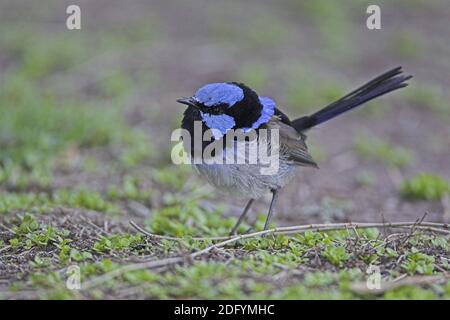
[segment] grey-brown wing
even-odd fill
[[[280,145],[281,151],[287,154],[289,160],[293,161],[294,164],[302,166],[309,166],[318,168],[318,166],[309,153],[305,141],[305,137],[297,132],[294,128],[284,122],[277,116],[273,116],[270,120],[266,125],[268,129],[278,129],[279,131]]]

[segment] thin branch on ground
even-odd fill
[[[185,240],[185,239],[177,237],[167,236],[154,234],[149,232],[138,225],[133,221],[130,220],[129,223],[133,228],[145,235],[149,237],[154,239],[169,240],[178,241]],[[222,237],[194,237],[191,239],[198,241],[217,241],[224,240],[232,238],[232,236],[226,236]]]
[[[223,241],[217,243],[209,246],[201,250],[192,253],[186,256],[180,256],[156,260],[147,261],[125,265],[105,274],[92,278],[83,284],[83,290],[91,288],[120,276],[127,272],[144,269],[151,269],[192,261],[196,258],[209,252],[217,248],[220,248],[240,240],[251,238],[268,234],[286,234],[299,233],[307,231],[332,231],[348,229],[386,228],[399,228],[397,227],[422,229],[427,231],[441,233],[448,235],[450,234],[449,225],[445,224],[426,222],[420,220],[411,222],[375,223],[345,223],[323,224],[315,224],[285,227],[277,228],[229,237],[225,237]],[[161,239],[169,239],[165,236],[154,235],[146,231],[130,220],[131,225],[148,236]],[[210,240],[219,238],[199,238],[202,240]],[[181,240],[181,238],[170,237],[170,240]]]
[[[110,236],[111,234],[105,231],[104,229],[97,225],[95,223],[88,219],[83,216],[79,217],[85,222],[98,231],[106,236]],[[103,237],[101,234],[100,237]]]
[[[438,275],[436,276],[415,276],[407,277],[405,276],[399,279],[395,279],[380,285],[380,288],[369,289],[366,283],[362,282],[354,283],[350,288],[353,292],[364,295],[365,294],[373,294],[377,295],[385,293],[387,291],[401,287],[409,285],[428,285],[434,283],[446,281],[450,279],[449,275]]]
[[[255,236],[263,232],[262,234],[290,234],[307,231],[330,231],[352,229],[383,228],[397,228],[416,229],[450,235],[450,225],[445,223],[425,222],[421,219],[413,222],[394,222],[390,223],[386,222],[378,223],[354,222],[346,223],[339,223],[319,224],[301,225],[285,227],[281,227],[264,231],[245,234],[251,236]],[[138,225],[134,221],[129,221],[130,225],[138,231],[151,238],[158,239],[163,239],[177,241],[181,241],[186,239],[178,237],[164,236],[151,233]],[[235,236],[224,236],[222,237],[192,237],[193,240],[206,241],[222,241],[235,238]]]

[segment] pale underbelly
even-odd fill
[[[196,171],[210,183],[217,188],[239,196],[256,199],[261,197],[268,192],[282,188],[294,177],[297,166],[285,161],[280,161],[277,172],[270,174],[261,174],[261,166],[249,164],[194,164]]]

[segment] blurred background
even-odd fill
[[[142,1],[39,1],[1,0],[0,8],[0,212],[5,214],[21,210],[41,210],[56,206],[72,207],[110,213],[121,219],[140,219],[154,232],[183,235],[193,220],[204,226],[197,232],[226,234],[246,202],[215,191],[193,175],[190,167],[173,165],[170,160],[172,130],[179,127],[184,108],[175,102],[176,98],[193,94],[198,87],[209,82],[239,81],[272,98],[292,118],[314,111],[390,68],[401,65],[406,73],[414,76],[408,87],[309,132],[308,144],[321,170],[301,169],[297,177],[281,195],[274,221],[279,225],[334,221],[414,220],[429,211],[428,220],[449,221],[450,108],[449,104],[450,66],[449,2],[444,0],[348,1],[317,0],[313,1],[208,1],[204,0]],[[66,30],[66,7],[75,3],[81,7],[81,30]],[[381,7],[381,30],[368,30],[366,9],[370,3]],[[260,200],[250,216],[250,222],[263,223],[269,198]],[[192,208],[202,207],[202,214]]]

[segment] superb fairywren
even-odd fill
[[[261,131],[265,129],[270,131],[276,129],[278,134],[279,148],[278,158],[279,164],[278,170],[273,174],[261,174],[261,163],[194,163],[194,168],[214,186],[246,197],[250,199],[245,208],[231,232],[235,233],[254,200],[260,197],[268,191],[272,192],[272,199],[263,230],[267,230],[278,196],[278,191],[283,187],[293,178],[296,169],[300,166],[318,167],[307,150],[305,132],[309,129],[363,104],[368,101],[395,90],[407,86],[406,81],[413,76],[402,75],[401,67],[397,67],[379,76],[341,98],[309,116],[305,116],[291,121],[283,112],[278,109],[275,102],[267,97],[262,97],[244,84],[235,82],[225,83],[210,83],[198,89],[193,97],[176,100],[180,103],[188,105],[182,121],[182,128],[187,130],[193,137],[195,121],[201,123],[202,134],[209,129],[213,131],[211,141],[202,141],[201,148],[205,150],[211,142],[223,140],[231,130],[241,129],[245,132],[254,132],[257,144],[266,143],[273,146],[270,139],[262,139]],[[235,149],[236,145],[223,144],[223,154]],[[186,150],[193,158],[195,145],[191,144]]]

